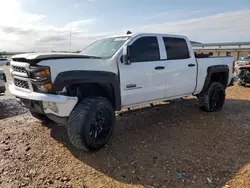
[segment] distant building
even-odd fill
[[[237,60],[241,57],[250,54],[250,42],[237,42],[219,43],[203,43],[193,42],[192,44],[194,51],[198,54],[208,54],[212,56],[233,56],[235,60]]]

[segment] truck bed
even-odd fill
[[[205,82],[206,77],[208,68],[211,66],[216,66],[214,65],[223,66],[228,66],[229,70],[229,74],[228,83],[228,85],[233,77],[234,77],[232,67],[234,60],[234,58],[230,56],[214,56],[212,57],[208,57],[196,58],[197,64],[198,64],[197,73],[197,85],[194,94],[196,94],[200,93],[202,89]]]

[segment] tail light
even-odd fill
[[[246,62],[246,65],[250,65],[250,62]]]

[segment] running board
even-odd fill
[[[158,105],[151,103],[150,106],[144,107],[138,108],[140,107],[136,107],[136,109],[133,109],[129,108],[125,111],[121,111],[117,112],[117,116],[122,116],[132,114],[136,115],[134,113],[138,112],[142,112],[150,110],[159,110],[159,109],[164,107],[170,103],[164,104],[158,104]]]
[[[150,106],[143,107],[137,106],[132,108],[137,108],[135,109],[127,108],[127,110],[126,111],[122,111],[116,112],[116,116],[122,116],[132,114],[137,115],[134,113],[138,112],[142,112],[150,110],[161,110],[159,109],[163,108],[171,103],[186,100],[183,98],[178,98],[180,99],[166,100],[162,102],[165,102],[165,104],[155,104],[151,103],[149,104]]]

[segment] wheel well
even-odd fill
[[[67,95],[73,96],[77,96],[80,99],[82,99],[86,97],[99,96],[107,98],[112,104],[115,109],[116,109],[116,107],[114,89],[111,84],[95,83],[84,83],[80,84],[73,84],[68,87],[67,88]]]
[[[210,78],[210,84],[214,82],[219,82],[225,86],[226,87],[228,83],[228,79],[229,73],[227,72],[215,72],[217,73],[213,73]]]

